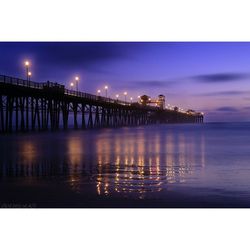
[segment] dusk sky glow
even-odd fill
[[[128,98],[132,97],[136,99],[138,95],[146,94],[153,97],[163,93],[166,97],[167,103],[186,109],[192,109],[205,112],[206,121],[250,121],[250,43],[224,42],[157,42],[137,43],[133,42],[109,43],[74,43],[43,43],[38,42],[20,43],[16,42],[12,43],[1,42],[0,47],[0,74],[13,76],[25,79],[25,72],[24,61],[28,59],[31,63],[32,80],[40,82],[53,81],[64,84],[69,88],[76,75],[80,76],[79,90],[90,93],[96,94],[98,89],[102,90],[101,95],[105,96],[104,86],[108,83],[108,96],[115,99],[117,94],[121,96],[124,91],[128,91]]]

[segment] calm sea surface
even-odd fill
[[[207,123],[209,124],[167,125],[160,125],[111,129],[59,132],[54,133],[48,132],[0,136],[0,207],[7,207],[250,207],[250,123]]]

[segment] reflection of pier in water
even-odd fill
[[[122,133],[102,133],[94,136],[92,143],[79,137],[69,136],[64,146],[66,151],[64,155],[56,154],[50,155],[44,158],[40,151],[39,144],[34,141],[24,141],[18,144],[20,148],[19,155],[14,160],[0,159],[0,178],[20,177],[19,179],[24,182],[29,180],[36,181],[50,179],[61,180],[69,185],[69,189],[79,193],[84,192],[84,187],[88,185],[92,186],[94,192],[101,196],[127,196],[131,195],[142,198],[153,193],[159,192],[176,183],[183,183],[190,180],[196,171],[200,171],[205,164],[204,155],[204,137],[195,133],[188,134],[166,132],[164,137],[157,132],[148,134],[143,130],[139,130],[135,133],[129,134],[129,130]]]

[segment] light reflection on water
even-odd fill
[[[46,180],[53,177],[57,181],[61,181],[66,185],[74,192],[79,193],[90,192],[94,195],[100,196],[111,197],[114,195],[124,197],[130,196],[141,199],[152,197],[152,194],[161,192],[170,186],[187,182],[191,180],[195,172],[200,172],[205,165],[205,141],[203,133],[192,131],[186,134],[184,130],[165,129],[165,127],[149,127],[145,128],[128,128],[116,130],[80,131],[65,133],[57,133],[53,134],[49,133],[29,135],[21,135],[17,136],[17,141],[14,136],[5,141],[5,145],[1,144],[2,153],[0,159],[1,175],[2,179],[17,178],[25,181],[33,177],[37,183],[40,180]],[[86,191],[86,184],[93,188]]]

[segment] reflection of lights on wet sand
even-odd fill
[[[35,144],[32,142],[28,141],[21,145],[22,146],[21,151],[21,155],[26,164],[32,164],[33,160],[34,162],[37,156],[37,150]]]
[[[81,180],[79,175],[75,174],[73,174],[73,175],[69,177],[69,183],[71,187],[72,190],[76,192],[80,192],[80,182]]]
[[[128,156],[125,156],[125,165],[128,165]]]
[[[83,150],[82,145],[80,139],[76,138],[77,137],[73,137],[69,139],[68,146],[69,161],[71,165],[79,166],[81,158],[81,154]]]
[[[79,168],[81,161],[81,157],[82,153],[84,150],[80,139],[76,137],[70,137],[68,143],[68,160],[71,167],[69,168],[70,172],[70,180],[69,178],[71,188],[76,192],[80,192],[80,185],[81,179],[79,175]]]
[[[144,166],[144,157],[141,155],[140,154],[138,161],[138,165],[140,166]]]
[[[115,183],[119,183],[119,173],[117,173],[116,172]]]
[[[135,160],[133,156],[131,154],[130,161],[129,165],[134,165],[135,164]]]
[[[119,165],[121,162],[120,156],[118,155],[116,156],[115,165],[119,166]]]
[[[160,143],[160,136],[161,135],[157,134],[156,133],[154,142],[155,148],[155,153],[159,155],[161,146]]]
[[[104,188],[104,192],[107,196],[109,193],[109,189],[108,191],[109,184],[107,183],[105,183]]]
[[[146,138],[145,140],[144,133],[139,132],[136,136],[124,139],[123,135],[115,136],[115,141],[111,141],[109,137],[103,137],[99,139],[96,145],[97,147],[97,157],[99,165],[98,169],[97,186],[96,184],[98,194],[112,195],[114,193],[123,193],[124,195],[128,193],[141,194],[141,198],[148,193],[159,192],[163,190],[165,185],[178,182],[181,183],[186,181],[186,176],[192,173],[192,165],[198,160],[193,158],[194,152],[193,143],[182,134],[178,134],[174,138],[172,133],[167,133],[164,141],[157,133],[149,144]],[[112,162],[110,163],[110,156],[112,156]],[[165,144],[160,144],[165,142]],[[165,167],[162,166],[163,163]]]
[[[99,172],[97,176],[97,192],[99,196],[101,194],[101,190],[102,178],[102,174],[100,173],[101,171],[101,167],[102,166],[98,165],[98,169],[99,167],[98,172]]]
[[[152,157],[149,157],[149,161],[150,171],[151,172],[152,161]]]
[[[110,143],[107,143],[104,145],[107,151],[107,152],[104,156],[105,160],[105,164],[108,164],[110,161],[110,151],[111,153],[110,148]]]
[[[99,162],[101,162],[101,164],[106,164],[110,163],[111,147],[110,148],[111,142],[107,137],[106,139],[105,136],[102,138],[103,137],[99,138],[97,136],[96,141],[96,154]]]
[[[100,188],[101,186],[101,182],[97,182],[97,192],[99,196],[101,193],[101,188]]]

